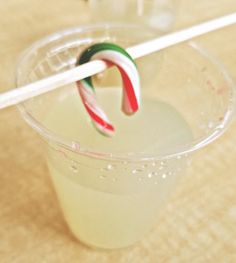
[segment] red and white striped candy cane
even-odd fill
[[[99,43],[91,46],[84,51],[79,58],[76,63],[76,65],[80,65],[87,62],[91,60],[98,59],[106,61],[110,65],[115,65],[120,72],[122,78],[123,84],[123,90],[122,109],[124,113],[130,115],[134,113],[138,110],[140,103],[140,81],[139,76],[136,65],[134,61],[130,55],[126,51],[126,50],[115,44],[111,43]],[[96,128],[101,132],[106,135],[112,135],[114,132],[114,128],[107,116],[98,103],[95,96],[95,91],[93,86],[91,77],[87,78],[76,82],[82,101]]]

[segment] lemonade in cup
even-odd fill
[[[115,68],[111,68],[93,77],[97,97],[117,129],[112,139],[97,132],[82,104],[75,83],[70,84],[48,93],[31,99],[23,103],[19,107],[25,119],[40,135],[46,143],[45,154],[51,178],[65,219],[72,233],[82,242],[92,247],[111,249],[126,247],[143,238],[157,222],[157,217],[178,179],[184,172],[189,155],[219,137],[228,126],[233,116],[235,104],[235,94],[234,85],[222,65],[194,42],[190,42],[174,46],[136,60],[141,79],[141,90],[142,98],[140,110],[134,116],[125,116],[120,109],[122,88],[120,75]],[[78,55],[91,44],[105,41],[118,44],[125,48],[155,37],[156,33],[134,26],[106,25],[108,24],[71,29],[51,35],[33,44],[23,55],[18,63],[16,77],[17,87],[74,67]]]

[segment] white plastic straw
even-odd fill
[[[6,92],[1,94],[0,95],[0,109],[8,107],[24,101],[28,99],[53,90],[59,87],[76,81],[101,72],[107,68],[106,64],[102,61],[98,60],[95,60],[61,73],[52,76]],[[127,48],[128,53],[135,59],[139,58],[173,45],[189,40],[193,38],[207,33],[236,23],[236,12],[228,15],[206,22],[199,24],[195,26],[162,36],[152,40]]]

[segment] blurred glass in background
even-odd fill
[[[87,0],[91,11],[92,18],[92,22],[95,23],[99,22],[118,23],[133,24],[145,26],[155,29],[159,31],[166,32],[172,28],[175,18],[176,11],[175,10],[175,0],[112,0]]]

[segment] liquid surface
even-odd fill
[[[46,120],[46,126],[62,136],[72,140],[78,141],[82,148],[89,149],[96,152],[119,153],[131,153],[136,154],[141,153],[155,156],[159,154],[164,154],[185,142],[190,142],[192,137],[188,126],[180,114],[171,106],[163,102],[150,99],[142,99],[140,110],[132,116],[125,115],[121,110],[121,89],[117,88],[104,88],[102,89],[97,89],[97,99],[113,124],[115,128],[115,135],[111,138],[102,135],[95,129],[89,116],[85,110],[80,98],[77,93],[56,104],[50,112]]]
[[[66,220],[72,232],[78,239],[91,246],[102,248],[118,248],[130,245],[139,240],[146,234],[155,223],[157,214],[174,186],[180,172],[180,167],[184,165],[184,161],[165,163],[141,163],[137,164],[125,163],[115,163],[89,158],[79,155],[73,157],[73,166],[71,170],[71,159],[53,150],[49,150],[48,164],[54,185]],[[46,121],[48,127],[64,137],[78,141],[84,147],[103,152],[132,153],[163,154],[181,143],[190,141],[192,137],[190,129],[179,113],[172,107],[165,103],[144,98],[140,111],[133,116],[125,116],[120,109],[121,100],[120,90],[116,88],[102,89],[97,92],[99,100],[115,126],[116,132],[114,138],[108,138],[100,134],[91,123],[89,116],[85,111],[79,96],[72,95],[67,97],[62,97],[61,101],[51,109]]]

